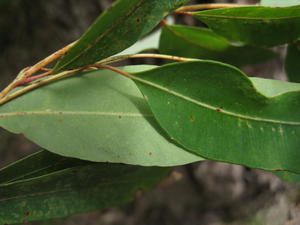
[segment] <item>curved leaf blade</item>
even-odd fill
[[[300,172],[300,154],[299,150],[300,144],[300,85],[295,86],[283,81],[280,86],[286,86],[286,93],[276,96],[268,97],[257,91],[250,80],[240,71],[232,66],[211,61],[199,61],[184,63],[174,64],[139,73],[134,74],[134,79],[146,98],[158,122],[171,138],[188,150],[203,157],[208,159],[233,163],[266,170],[284,170]],[[280,94],[273,89],[273,94]]]
[[[145,0],[117,0],[110,9],[103,13],[64,57],[57,64],[54,69],[55,72],[82,67],[91,64],[120,52],[133,44],[141,37],[150,31],[171,11],[177,8],[188,1],[186,0],[153,0],[149,1]]]
[[[164,133],[156,122],[147,104],[137,87],[131,80],[106,70],[100,70],[93,72],[85,73],[62,80],[31,92],[16,99],[0,107],[0,126],[14,133],[22,133],[28,138],[45,149],[64,156],[77,158],[85,160],[104,162],[117,162],[149,166],[167,166],[180,165],[201,160],[198,156],[188,153],[166,139]],[[153,68],[153,66],[131,66],[124,70],[133,72]]]
[[[263,48],[251,46],[236,46],[227,41],[226,39],[220,36],[209,29],[178,25],[168,25],[164,27],[160,40],[159,51],[164,54],[175,55],[183,57],[205,59],[210,59],[219,61],[237,66],[241,66],[259,63],[273,58],[276,54],[271,50]]]
[[[298,6],[276,8],[259,6],[243,7],[209,10],[194,13],[194,16],[206,24],[218,34],[223,36],[227,39],[257,46],[272,46],[279,45],[291,42],[300,37],[300,5]]]
[[[86,165],[78,166],[35,178],[22,180],[16,182],[0,185],[0,191],[1,195],[0,200],[0,224],[7,224],[17,223],[63,217],[74,214],[81,213],[113,207],[122,205],[132,200],[135,192],[141,189],[148,190],[152,187],[169,172],[167,168],[151,167],[141,167],[115,164],[95,163],[89,163]]]
[[[287,54],[285,62],[285,70],[289,80],[292,82],[296,82],[300,83],[300,41],[298,41],[294,43],[289,45],[288,47]]]

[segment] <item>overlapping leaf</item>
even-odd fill
[[[293,82],[297,82],[300,83],[300,41],[298,41],[294,43],[289,45],[285,62],[285,70],[289,80]]]
[[[76,162],[65,164],[65,167],[50,173],[45,173],[41,176],[34,176],[29,179],[23,179],[10,183],[0,184],[0,224],[9,224],[63,217],[74,214],[118,206],[129,202],[133,197],[134,192],[141,189],[147,190],[157,183],[163,177],[167,174],[168,168],[148,167],[142,167],[114,164],[83,162],[78,160]],[[43,158],[42,162],[38,162],[40,166],[46,167],[50,168],[52,163],[56,163],[60,160],[69,160],[59,156],[54,156],[55,160],[44,158],[46,152],[40,152],[12,165],[7,168],[0,171],[0,176],[11,173],[11,171],[22,168],[28,171],[32,170],[31,163],[37,164],[37,158]],[[25,172],[23,177],[27,176]]]
[[[57,64],[54,69],[57,72],[63,70],[85,66],[94,63],[99,60],[103,59],[120,52],[136,42],[141,37],[153,29],[160,21],[164,17],[171,11],[179,7],[189,0],[117,0],[111,8],[102,14],[80,39],[72,49]]]
[[[205,23],[213,30],[217,33],[231,40],[253,45],[264,46],[273,46],[288,43],[293,41],[300,37],[300,5],[297,6],[277,8],[258,6],[242,7],[219,9],[203,11],[194,13],[196,17]]]
[[[176,55],[184,57],[206,59],[211,59],[224,62],[238,66],[240,66],[258,63],[269,59],[275,56],[275,53],[270,50],[258,47],[250,46],[237,46],[233,45],[224,38],[218,35],[209,29],[186,26],[172,25],[168,25],[164,27],[160,40],[159,51],[164,54]]]
[[[228,65],[210,61],[193,62],[174,64],[135,74],[136,83],[142,91],[159,123],[172,139],[192,152],[209,159],[228,162],[268,170],[287,170],[300,173],[300,84],[260,79],[253,79],[252,82],[241,72],[237,69]],[[253,86],[257,84],[259,91]]]
[[[14,133],[21,133],[45,149],[64,156],[73,157],[86,160],[105,162],[120,162],[129,164],[167,166],[179,165],[201,160],[201,158],[183,150],[165,138],[163,132],[156,122],[147,104],[138,89],[132,81],[107,70],[98,71],[81,74],[49,85],[31,92],[12,101],[0,107],[0,126]],[[151,68],[150,66],[127,67],[127,71],[139,71]]]

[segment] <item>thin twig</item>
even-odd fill
[[[47,65],[56,60],[62,56],[67,52],[68,52],[71,47],[76,43],[76,41],[66,46],[52,54],[39,62],[33,66],[31,67],[20,77],[21,79],[29,77],[39,71]]]
[[[52,71],[48,71],[48,72],[38,75],[26,78],[22,80],[16,82],[14,88],[20,86],[27,84],[32,82],[43,78],[47,76],[50,76],[52,73]]]
[[[94,65],[98,68],[101,68],[110,70],[119,74],[123,76],[128,78],[132,78],[132,76],[128,73],[115,67],[114,67],[107,65]]]
[[[76,69],[63,72],[56,75],[51,76],[50,78],[46,79],[40,81],[29,85],[24,88],[4,97],[1,99],[0,100],[0,105],[4,104],[11,100],[28,92],[39,87],[50,83],[59,79],[64,78],[82,70],[82,68],[80,69]]]
[[[135,54],[133,55],[127,55],[115,56],[108,58],[107,58],[96,63],[97,64],[104,64],[116,62],[128,59],[139,58],[155,58],[171,60],[178,61],[182,61],[182,62],[199,60],[200,59],[187,58],[175,56],[160,54]]]
[[[18,75],[0,94],[0,99],[6,98],[5,97],[6,95],[17,86],[16,84],[29,77],[39,71],[45,71],[45,70],[49,72],[49,70],[44,68],[47,65],[56,60],[65,54],[76,42],[74,42],[70,44],[57,51],[39,62],[33,66],[23,69]]]
[[[132,58],[158,58],[172,60],[185,62],[199,60],[199,59],[186,58],[174,56],[167,55],[153,54],[137,54],[133,55],[116,56],[105,59],[100,61],[95,64],[81,68],[62,72],[58,74],[54,75],[51,74],[51,70],[45,73],[35,76],[26,78],[21,80],[17,80],[14,84],[15,85],[12,89],[19,86],[35,81],[37,82],[30,84],[22,89],[15,92],[10,95],[7,95],[0,99],[0,105],[4,104],[11,100],[32,90],[55,81],[59,79],[64,78],[73,74],[77,72],[84,71],[88,71],[97,68],[106,68],[128,77],[132,79],[138,79],[133,77],[129,74],[119,69],[105,64]],[[40,80],[39,79],[43,78],[50,75],[52,75],[51,77],[46,79]]]
[[[175,10],[174,13],[182,13],[182,11],[183,11],[193,10],[191,11],[199,10],[211,9],[226,8],[240,7],[247,6],[252,6],[254,5],[238,4],[197,4],[193,5],[189,5],[183,6]]]

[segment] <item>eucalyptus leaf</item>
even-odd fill
[[[299,6],[285,7],[265,7],[261,6],[239,7],[219,9],[196,12],[193,15],[200,20],[208,25],[212,30],[230,40],[258,46],[272,46],[279,45],[291,42],[300,37],[300,4]]]
[[[259,63],[273,58],[276,54],[271,50],[263,48],[251,46],[236,46],[227,41],[226,39],[207,28],[200,28],[188,26],[174,25],[166,25],[163,30],[160,40],[159,51],[164,54],[174,55],[191,58],[211,59],[239,66]]]
[[[0,169],[0,184],[9,183],[20,180],[32,178],[55,172],[61,170],[81,165],[84,165],[90,163],[87,161],[85,161],[71,158],[63,157],[44,150],[42,150],[28,156],[14,162],[5,167]]]
[[[92,72],[81,73],[77,75],[43,87],[28,93],[0,107],[0,126],[14,133],[21,133],[44,149],[64,156],[100,162],[117,162],[149,166],[167,166],[180,165],[201,160],[201,158],[178,147],[166,138],[165,134],[156,122],[146,102],[137,87],[131,80],[107,70],[101,70]],[[132,66],[124,69],[132,72],[153,68],[153,66]]]
[[[150,31],[171,11],[177,8],[189,0],[117,0],[110,9],[103,13],[71,49],[57,64],[54,69],[55,72],[81,67],[95,63],[95,62],[113,55],[120,52],[135,43],[137,40]]]
[[[288,46],[287,54],[285,62],[285,70],[289,80],[293,82],[297,82],[300,83],[300,41],[296,41],[298,42],[293,43]]]
[[[264,84],[268,89],[275,82],[262,79],[255,79],[260,85],[255,88],[255,83],[239,70],[232,66],[212,61],[197,61],[169,65],[143,72],[133,74],[134,79],[147,100],[158,122],[171,138],[186,149],[207,159],[245,165],[249,167],[267,170],[285,170],[300,173],[300,84],[291,84],[287,82],[275,83],[275,87],[281,85],[279,92],[274,88],[265,95]],[[285,89],[284,94],[281,89]]]
[[[152,187],[162,178],[167,174],[168,168],[150,167],[141,167],[115,164],[95,163],[89,163],[89,164],[66,169],[46,175],[38,177],[0,185],[0,224],[6,224],[17,223],[63,217],[74,214],[103,209],[122,205],[131,201],[135,192],[139,190],[147,190]]]

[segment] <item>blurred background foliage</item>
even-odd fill
[[[93,212],[81,215],[77,215],[64,219],[48,221],[34,224],[71,224],[92,225],[96,224],[107,225],[241,225],[300,225],[300,186],[284,183],[271,173],[249,169],[242,166],[205,161],[175,168],[174,172],[166,179],[159,184],[155,191],[146,194],[136,193],[136,201],[125,207]],[[37,0],[0,0],[0,66],[1,70],[0,83],[2,89],[22,69],[33,64],[56,50],[77,39],[103,10],[110,6],[113,0],[53,0],[49,1]],[[28,141],[21,135],[14,135],[0,129],[0,167],[39,149],[39,147]],[[246,73],[252,75],[286,80],[283,70],[283,59],[285,55],[286,47],[282,46],[275,49],[281,56],[266,63],[242,68]],[[190,17],[182,16],[175,16],[176,23],[181,24],[202,26],[204,25]],[[255,4],[256,0],[242,0],[238,1],[228,0],[218,0],[217,2]],[[200,0],[193,3],[210,3],[215,2],[208,0]],[[127,63],[148,63],[140,60],[132,60]]]

